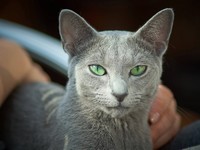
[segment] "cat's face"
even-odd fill
[[[81,57],[80,62],[76,65],[75,70],[76,83],[77,91],[80,96],[83,100],[88,102],[109,114],[114,117],[121,117],[131,111],[137,110],[143,108],[147,108],[155,92],[160,79],[161,71],[161,61],[155,54],[151,49],[151,46],[143,46],[144,43],[138,41],[131,37],[130,36],[131,33],[127,32],[117,33],[113,32],[113,35],[108,35],[105,33],[101,33],[97,42]]]
[[[155,15],[150,21],[136,32],[115,31],[97,32],[92,28],[79,16],[70,11],[64,12],[69,21],[69,16],[73,16],[72,21],[76,20],[75,23],[76,28],[81,28],[81,30],[69,31],[72,27],[63,21],[62,14],[61,17],[61,25],[60,29],[64,47],[69,53],[75,62],[72,70],[76,80],[76,91],[82,101],[86,104],[94,109],[100,109],[114,117],[122,117],[132,111],[136,111],[148,109],[151,101],[155,94],[158,85],[160,81],[160,77],[162,72],[162,57],[167,47],[173,19],[173,15],[172,11],[168,9]],[[76,32],[73,36],[65,35],[69,32]],[[160,24],[156,25],[154,23],[161,18]],[[82,32],[83,35],[76,36],[78,31]],[[167,20],[167,25],[162,25],[165,20]],[[84,39],[79,37],[84,35]],[[81,23],[81,27],[77,25]],[[154,33],[156,34],[154,38]],[[75,41],[77,42],[70,42]]]

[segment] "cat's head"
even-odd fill
[[[156,14],[139,29],[135,32],[119,31],[108,31],[98,32],[93,28],[81,17],[72,11],[68,10],[62,10],[60,14],[59,27],[61,38],[64,49],[70,56],[69,68],[68,73],[71,78],[75,79],[75,85],[77,93],[82,102],[95,109],[100,109],[114,117],[122,117],[132,111],[136,111],[149,108],[150,101],[154,97],[162,72],[162,57],[167,48],[172,28],[174,16],[172,9],[164,9]]]

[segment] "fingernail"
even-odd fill
[[[152,124],[156,123],[159,119],[160,118],[160,114],[158,113],[154,113],[151,118],[150,120]]]

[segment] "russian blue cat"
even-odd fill
[[[56,84],[50,83],[31,83],[18,87],[12,94],[2,107],[0,113],[0,139],[9,150],[108,150],[145,150],[152,149],[152,144],[148,120],[148,115],[150,107],[160,81],[162,70],[162,59],[163,55],[167,49],[173,23],[174,15],[172,9],[164,9],[156,14],[140,28],[136,32],[120,31],[106,31],[98,32],[87,23],[84,19],[74,12],[70,10],[62,10],[59,19],[59,30],[64,50],[70,55],[69,63],[68,76],[69,80],[67,84],[66,89]]]

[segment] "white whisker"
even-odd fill
[[[65,135],[64,142],[64,146],[63,150],[67,150],[67,148],[69,140],[67,135]]]
[[[58,102],[61,98],[62,97],[64,96],[58,96],[56,97],[55,97],[49,101],[48,102],[45,106],[45,110],[46,110],[53,106],[57,105]]]
[[[47,125],[49,122],[49,121],[54,113],[55,113],[57,109],[55,108],[52,110],[51,111],[48,115],[46,119]]]
[[[42,101],[48,100],[46,99],[51,95],[58,93],[60,91],[49,89],[51,90],[45,91],[45,92],[43,96],[42,97]]]

